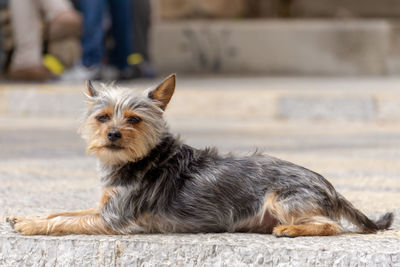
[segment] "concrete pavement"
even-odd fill
[[[249,81],[237,79],[235,84],[228,79],[200,80],[194,79],[192,87],[179,91],[167,114],[172,131],[180,134],[186,142],[196,147],[217,146],[222,152],[251,153],[257,147],[272,155],[300,164],[326,176],[338,190],[364,212],[374,218],[387,211],[394,211],[396,216],[392,230],[372,235],[363,235],[348,233],[335,237],[311,237],[291,239],[277,239],[268,235],[240,234],[167,235],[112,236],[22,237],[14,233],[6,223],[0,223],[0,266],[156,266],[177,265],[234,266],[257,265],[302,266],[400,266],[400,125],[394,120],[297,119],[282,119],[273,116],[263,119],[262,115],[242,107],[257,107],[251,102],[255,95],[237,88]],[[0,117],[0,218],[13,214],[45,214],[52,212],[87,208],[96,204],[100,193],[99,183],[95,170],[95,159],[84,154],[84,144],[76,133],[79,122],[75,107],[82,107],[79,96],[80,85],[66,85],[60,92],[55,85],[39,86],[31,84],[28,93],[40,102],[48,101],[46,94],[56,99],[65,94],[70,95],[70,106],[58,108],[68,111],[60,114],[41,113],[34,110],[20,114],[9,107]],[[296,81],[279,83],[276,79],[274,88],[284,88],[286,97],[306,93],[313,86],[323,86],[324,82],[296,83],[301,85],[299,90],[294,90]],[[365,95],[371,94],[379,98],[388,94],[395,94],[395,82],[374,82],[383,89],[380,94],[376,88],[366,88]],[[7,85],[0,90],[0,96],[9,95],[0,99],[8,105],[16,103],[17,99],[8,96],[22,94],[19,85]],[[257,104],[270,95],[279,94],[279,90],[260,90],[252,83],[249,89],[251,93],[260,92]],[[207,108],[192,102],[205,97],[216,96],[220,101],[207,98],[201,101]],[[336,91],[333,80],[327,99]],[[229,93],[229,82],[235,93],[226,98]],[[229,104],[234,115],[229,113]],[[190,78],[183,83],[190,84]],[[353,92],[361,91],[359,86]],[[198,88],[205,88],[205,94]]]

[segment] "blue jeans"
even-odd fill
[[[104,23],[107,12],[110,14],[112,26],[111,30],[115,45],[109,55],[109,62],[114,65],[119,69],[124,69],[129,67],[127,60],[128,56],[133,52],[134,37],[132,0],[78,0],[78,9],[82,12],[84,19],[82,41],[82,62],[84,66],[88,67],[101,64],[105,53],[104,39],[105,37],[105,27]]]

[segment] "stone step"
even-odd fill
[[[225,120],[254,121],[285,120],[326,121],[395,122],[400,121],[400,79],[396,78],[278,78],[248,77],[240,78],[213,76],[187,77],[178,75],[177,90],[167,111],[166,115],[177,119],[190,117],[200,120]],[[83,84],[3,84],[0,88],[0,116],[63,117],[79,118],[85,106],[83,91]],[[157,82],[155,81],[142,80],[134,83],[123,84],[127,86],[145,88]]]
[[[379,75],[400,74],[400,38],[397,20],[373,19],[315,19],[265,20],[241,20],[195,20],[161,21],[154,23],[152,31],[152,57],[155,67],[161,72],[208,73],[243,74],[304,75]]]
[[[7,266],[400,266],[400,238],[394,231],[372,236],[364,235],[345,235],[338,237],[307,237],[291,239],[287,238],[276,238],[270,235],[246,234],[199,234],[179,235],[173,234],[165,235],[105,236],[24,237],[8,232],[2,223],[2,234],[0,238],[0,266]]]

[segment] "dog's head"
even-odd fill
[[[147,155],[152,148],[153,148],[160,142],[163,135],[167,130],[166,124],[163,118],[163,113],[169,102],[173,94],[175,87],[175,74],[168,77],[155,88],[151,88],[143,92],[137,90],[104,85],[94,86],[89,80],[86,84],[86,92],[88,99],[88,110],[80,129],[80,134],[87,142],[87,152],[95,155],[105,164],[116,165],[140,159]]]

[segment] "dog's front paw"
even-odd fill
[[[23,218],[18,216],[10,216],[6,218],[6,223],[7,221],[14,230],[14,228],[15,224],[21,221],[23,221]]]
[[[34,235],[41,234],[41,233],[38,229],[37,225],[36,225],[35,221],[31,220],[22,220],[24,221],[17,222],[14,226],[14,230],[23,235]]]
[[[6,217],[6,222],[8,222],[15,231],[23,235],[33,235],[44,234],[42,230],[43,228],[40,223],[39,223],[34,220],[16,216],[11,216],[7,218]]]

